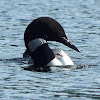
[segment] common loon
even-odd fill
[[[59,50],[55,49],[53,50],[49,48],[47,41],[54,41],[59,42],[79,52],[81,51],[79,50],[70,42],[65,34],[65,32],[61,25],[55,20],[49,17],[41,17],[39,18],[38,18],[32,21],[27,27],[24,34],[24,40],[26,48],[27,49],[25,53],[24,52],[24,57],[30,56],[31,60],[30,63],[34,64],[34,67],[37,68],[48,69],[48,67],[53,66],[74,65],[73,61],[70,58],[63,50]]]

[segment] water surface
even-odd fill
[[[100,1],[98,0],[60,0],[23,0],[0,0],[0,100],[85,100],[100,100]],[[67,36],[68,36],[69,40],[78,47],[81,51],[81,53],[77,53],[77,52],[72,50],[61,44],[56,42],[50,43],[51,48],[59,48],[64,50],[72,59],[77,66],[83,65],[88,66],[88,67],[80,69],[69,70],[61,69],[55,69],[51,72],[46,73],[26,71],[21,68],[27,66],[28,66],[27,61],[25,61],[22,57],[25,50],[24,42],[23,37],[25,29],[30,22],[36,18],[40,17],[43,16],[47,16],[51,17],[55,19],[63,26]]]

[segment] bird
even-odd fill
[[[74,64],[70,57],[62,50],[55,49],[51,49],[48,44],[48,41],[54,41],[64,44],[66,46],[67,46],[72,49],[78,51],[76,52],[80,52],[80,50],[69,41],[62,26],[54,19],[50,17],[41,17],[37,18],[30,23],[26,28],[25,32],[24,33],[24,41],[26,48],[26,50],[24,54],[24,58],[27,57],[28,57],[32,60],[30,62],[35,66],[33,66],[26,68],[30,70],[35,69],[37,71],[42,71],[40,70],[45,71],[50,70],[50,66],[57,66],[70,65],[74,65]]]

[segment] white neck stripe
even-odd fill
[[[32,40],[28,43],[28,47],[30,51],[30,52],[34,52],[36,49],[37,48],[42,45],[48,42],[45,42],[47,41],[41,38],[37,38],[33,40]]]

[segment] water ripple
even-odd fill
[[[89,100],[99,100],[100,98],[100,58],[100,42],[99,44],[100,36],[100,0],[62,0],[64,1],[58,0],[38,0],[40,1],[34,0],[29,0],[28,2],[25,0],[22,1],[18,0],[9,0],[11,1],[4,0],[0,0],[0,74],[0,100],[56,100],[84,100],[82,99]],[[42,72],[28,71],[21,69],[24,67],[28,66],[28,64],[26,60],[22,58],[24,52],[26,48],[25,47],[23,37],[25,29],[30,22],[36,18],[42,16],[47,16],[51,17],[55,19],[63,26],[67,36],[81,51],[82,53],[81,54],[77,53],[69,48],[68,48],[61,44],[54,42],[50,42],[49,45],[53,48],[63,48],[66,53],[71,57],[74,62],[79,68],[71,70],[69,70],[65,68],[56,68],[51,71],[53,72],[47,72],[49,73]]]

